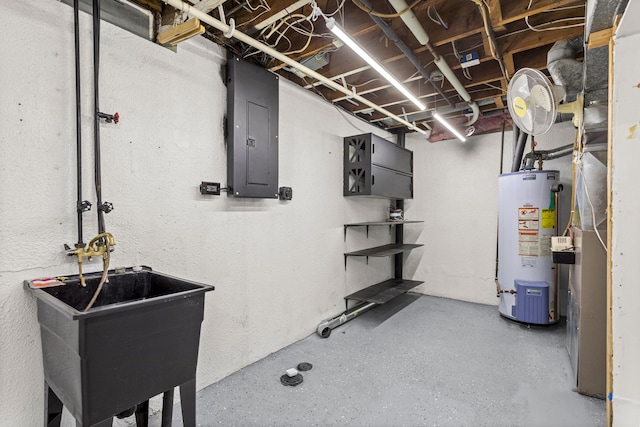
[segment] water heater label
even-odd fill
[[[542,257],[550,257],[552,256],[551,249],[551,235],[541,235],[539,238],[540,246],[540,250],[539,255]]]
[[[555,210],[551,209],[543,209],[542,212],[541,219],[542,225],[542,229],[554,229],[555,227]]]
[[[519,220],[518,223],[518,229],[521,230],[538,230],[539,226],[539,221],[537,220]]]
[[[539,208],[524,207],[520,207],[518,213],[518,219],[521,220],[538,220],[539,218]]]
[[[521,256],[526,256],[535,257],[539,255],[540,251],[540,243],[539,234],[535,231],[532,232],[528,231],[520,231],[518,234],[518,254]]]
[[[521,259],[521,263],[522,267],[535,268],[537,264],[537,259],[532,257],[522,257]]]

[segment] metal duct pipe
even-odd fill
[[[352,91],[309,68],[253,38],[235,29],[232,32],[230,26],[211,16],[200,11],[193,6],[181,0],[161,0],[166,3],[186,14],[210,25],[216,29],[242,42],[259,50],[284,63],[299,70],[305,74],[320,81],[328,87],[349,96],[355,100],[368,106],[403,125],[422,134],[426,134],[426,132],[411,123]]]
[[[469,94],[442,56],[438,55],[428,41],[429,38],[425,31],[426,41],[422,44],[427,47],[434,57],[435,64],[458,93],[463,100],[468,103],[473,112],[473,115],[467,124],[468,127],[477,121],[480,113],[479,107],[471,98]],[[395,0],[390,2],[397,12],[399,12],[409,7],[405,0]],[[419,62],[411,50],[407,48],[409,52],[402,51],[419,71],[427,73],[421,65],[417,66],[412,59],[413,56],[419,65]],[[419,41],[424,38],[419,31],[415,31],[415,27],[416,23],[407,26]],[[387,34],[385,28],[389,28],[380,18],[370,15],[370,16],[383,30]],[[373,9],[368,0],[358,0],[361,4],[370,9]],[[426,78],[430,81],[429,77]]]
[[[520,170],[520,166],[523,158],[524,151],[529,134],[521,130],[517,142],[515,151],[512,165],[511,172],[517,172]]]
[[[370,18],[380,27],[388,39],[395,43],[400,50],[407,58],[421,75],[425,78],[444,99],[451,107],[453,104],[446,96],[440,87],[432,81],[429,74],[422,65],[419,60],[410,48],[400,39],[392,28],[381,18],[377,16],[369,14]],[[393,0],[392,5],[400,7],[400,11],[405,10],[408,6],[404,0]],[[372,10],[373,6],[366,0],[357,0],[366,8]],[[411,26],[407,25],[415,35],[414,26],[420,23],[416,21]],[[424,44],[428,44],[428,37],[423,29],[424,36],[420,36],[416,35],[416,37],[424,38],[426,35],[426,40]],[[402,15],[404,21],[404,16],[411,11],[409,11]],[[415,20],[415,15],[411,14]]]
[[[575,99],[575,96],[582,90],[583,78],[583,63],[575,59],[579,53],[583,51],[583,35],[575,38],[556,42],[547,53],[547,67],[554,82],[556,84],[564,87],[567,99]]]

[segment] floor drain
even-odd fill
[[[290,377],[286,374],[280,377],[280,380],[283,385],[288,386],[296,386],[301,383],[303,382],[303,377],[300,373],[292,377]]]
[[[303,362],[297,365],[297,370],[300,371],[308,371],[312,369],[312,364],[305,362]]]

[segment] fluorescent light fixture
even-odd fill
[[[427,107],[422,103],[413,95],[377,61],[372,57],[354,40],[344,32],[344,30],[337,25],[334,18],[330,18],[326,20],[326,27],[331,31],[381,75],[417,106],[423,112]]]
[[[433,117],[435,118],[443,125],[454,135],[461,141],[464,142],[466,141],[466,138],[461,134],[454,128],[453,128],[449,122],[448,122],[441,116],[436,112],[433,112]]]

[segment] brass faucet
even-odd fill
[[[104,261],[108,259],[110,251],[115,244],[114,238],[112,234],[107,232],[104,232],[93,238],[86,247],[79,247],[72,251],[68,251],[68,255],[73,255],[77,256],[80,283],[84,288],[86,285],[83,275],[82,268],[83,258],[90,258],[96,256],[102,256]]]

